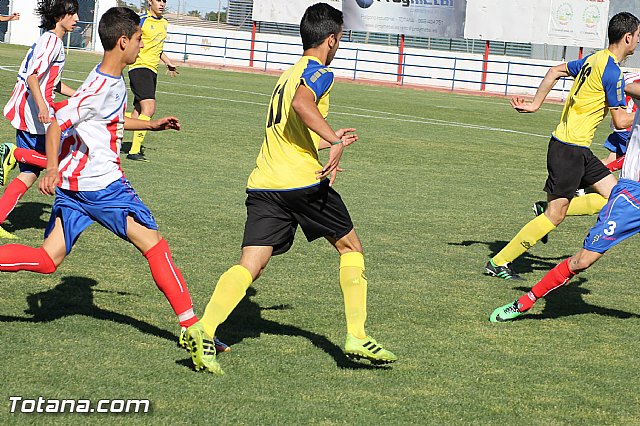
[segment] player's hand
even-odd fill
[[[167,74],[171,77],[175,77],[180,74],[179,73],[176,66],[168,64],[166,64],[166,68],[165,75],[167,75]]]
[[[331,187],[337,176],[337,172],[339,171],[339,163],[345,146],[344,142],[334,145],[332,145],[329,151],[329,157],[327,162],[321,170],[316,171],[316,176],[318,180],[321,180],[330,175],[331,175],[330,182]]]
[[[18,20],[20,19],[20,14],[18,13],[14,13],[9,16],[9,21]]]
[[[169,117],[164,117],[150,122],[151,128],[150,130],[155,131],[171,130],[175,130],[179,131],[181,128],[180,124],[177,118],[172,116],[167,116]]]
[[[343,128],[336,131],[336,135],[341,139],[343,144],[345,147],[357,141],[358,139],[358,135],[354,133],[356,129],[354,128]]]
[[[38,118],[39,122],[43,124],[47,124],[51,122],[50,117],[48,106],[43,108],[39,108]]]
[[[55,195],[55,190],[58,184],[59,180],[59,174],[57,169],[51,169],[47,168],[44,177],[40,179],[39,184],[39,188],[40,192],[44,195]]]
[[[527,101],[523,98],[516,97],[511,99],[511,105],[514,109],[520,113],[533,113],[537,111],[539,107],[535,107],[532,102]]]

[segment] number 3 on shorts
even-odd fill
[[[607,221],[608,228],[604,229],[604,234],[608,236],[612,236],[614,234],[616,226],[616,222],[614,221],[609,221],[608,223]]]

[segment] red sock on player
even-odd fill
[[[56,271],[56,266],[51,258],[43,248],[34,248],[26,246],[14,244],[0,246],[0,271],[5,272],[29,271],[44,274],[50,274]]]
[[[13,179],[9,184],[5,190],[0,200],[0,223],[4,222],[11,212],[15,207],[20,199],[28,189],[27,185],[19,179]]]
[[[618,170],[622,168],[624,162],[625,156],[621,156],[605,166],[612,172]]]
[[[174,265],[169,247],[166,240],[162,239],[160,242],[143,254],[148,261],[154,281],[167,298],[178,318],[181,326],[188,327],[194,324],[198,320],[194,313],[193,308],[192,301],[184,279],[179,269]]]
[[[568,263],[570,259],[566,259],[551,270],[531,289],[531,291],[521,297],[518,301],[520,306],[519,310],[523,312],[531,308],[537,299],[543,297],[550,292],[567,283],[576,273],[570,270]]]
[[[24,163],[46,169],[47,163],[46,155],[40,153],[34,150],[23,148],[16,148],[13,155],[19,163]]]

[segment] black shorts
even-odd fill
[[[273,255],[282,254],[289,250],[293,243],[296,230],[299,224],[309,242],[321,237],[330,237],[337,240],[348,234],[354,227],[346,207],[340,196],[333,188],[329,187],[329,180],[325,179],[321,184],[312,187],[289,191],[247,191],[248,195],[246,200],[247,216],[242,246],[273,246]]]
[[[611,173],[603,164],[592,152],[588,147],[575,146],[563,143],[552,137],[548,146],[547,162],[548,176],[544,189],[544,191],[550,195],[570,199],[574,197],[577,189],[589,187],[606,177]]]
[[[155,99],[157,80],[157,73],[147,68],[136,68],[128,72],[130,84],[130,87],[134,95],[134,106],[138,106],[141,100]]]

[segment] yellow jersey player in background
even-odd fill
[[[396,361],[397,357],[365,333],[367,284],[361,243],[356,233],[348,211],[340,196],[331,186],[339,170],[339,164],[344,148],[359,139],[352,128],[345,128],[334,131],[325,119],[329,105],[329,94],[334,82],[333,72],[328,68],[337,50],[342,33],[343,13],[322,2],[307,8],[300,25],[304,52],[302,58],[294,65],[282,74],[275,87],[267,113],[265,138],[254,169],[248,181],[247,214],[240,262],[221,275],[201,320],[187,330],[187,340],[196,370],[204,369],[215,374],[224,374],[216,358],[212,336],[243,298],[249,287],[262,273],[272,256],[286,253],[292,245],[299,224],[309,242],[323,236],[334,246],[340,257],[339,278],[344,300],[347,333],[344,352],[347,357],[366,359],[375,364],[384,364]],[[329,149],[329,159],[323,167],[318,158],[318,149]],[[315,285],[311,277],[299,285]]]
[[[486,264],[485,270],[488,275],[504,279],[521,279],[510,264],[558,226],[567,215],[596,214],[604,206],[617,180],[589,148],[591,144],[597,127],[610,111],[613,125],[618,129],[625,129],[632,125],[634,115],[626,113],[626,101],[624,91],[624,79],[619,63],[634,53],[639,39],[639,20],[629,12],[621,12],[612,17],[608,27],[609,46],[582,59],[551,67],[540,84],[532,103],[516,97],[510,102],[519,113],[532,113],[537,111],[550,91],[561,77],[571,77],[575,79],[564,106],[560,121],[549,142],[547,157],[548,176],[544,189],[547,194],[547,203],[543,209],[535,210],[536,218],[527,223],[513,239]],[[577,188],[592,187],[597,192],[574,198]],[[537,202],[534,207],[541,207]]]
[[[141,16],[142,39],[144,44],[135,63],[130,66],[128,72],[131,89],[134,95],[134,110],[130,117],[148,121],[153,117],[156,108],[155,100],[158,67],[160,60],[164,63],[170,76],[175,77],[178,73],[175,66],[163,51],[167,34],[168,22],[163,16],[166,0],[148,0],[148,11]],[[146,135],[147,131],[135,131],[131,147],[126,158],[130,160],[141,161],[147,161],[142,151],[142,144]]]

